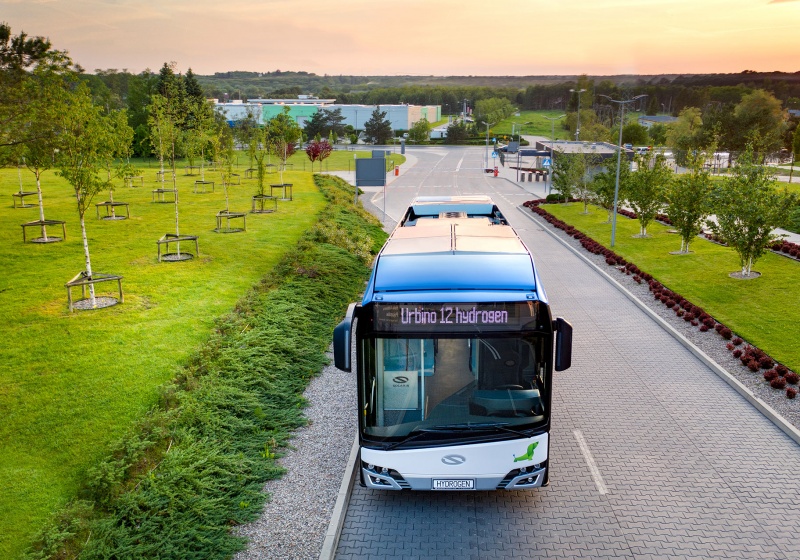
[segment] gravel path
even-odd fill
[[[292,449],[279,461],[287,471],[282,478],[267,483],[264,489],[271,497],[258,521],[237,528],[237,533],[249,539],[248,549],[234,556],[235,560],[275,559],[286,560],[307,560],[319,558],[320,553],[356,432],[356,384],[354,375],[342,372],[330,364],[310,383],[304,395],[309,404],[305,411],[310,424],[296,431],[291,443]]]

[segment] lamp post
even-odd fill
[[[484,169],[489,169],[489,125],[488,121],[484,124],[486,124],[486,163]]]
[[[620,120],[619,139],[617,148],[618,152],[615,187],[612,220],[612,229],[610,246],[615,247],[616,220],[618,203],[620,166],[622,147],[622,133],[624,117],[624,105],[648,96],[644,94],[634,97],[628,100],[615,100],[608,96],[600,94],[611,102],[619,104],[620,108]]]
[[[580,113],[581,97],[581,93],[582,93],[588,90],[584,89],[576,90],[574,89],[570,89],[569,92],[576,92],[578,95],[578,103],[577,118],[577,122],[575,136],[575,140],[577,141],[579,140],[580,126]]]
[[[544,116],[545,119],[550,120],[551,124],[551,136],[550,155],[551,167],[548,171],[548,185],[546,185],[546,194],[550,194],[549,193],[552,187],[552,173],[551,171],[553,163],[554,136],[554,125],[555,121],[560,119],[566,116],[566,114],[563,114],[556,117],[550,117]]]

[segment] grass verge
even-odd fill
[[[164,387],[161,402],[116,447],[112,454],[89,470],[80,494],[45,530],[31,558],[146,558],[226,558],[244,546],[244,540],[231,534],[231,526],[256,518],[266,497],[261,490],[264,480],[281,475],[275,460],[294,429],[303,424],[303,392],[309,379],[323,367],[332,329],[348,305],[362,291],[371,260],[386,237],[377,222],[362,209],[352,207],[348,185],[336,178],[316,176],[314,180],[329,201],[318,223],[268,275],[242,298],[234,311],[217,321],[212,335],[191,358],[174,381]]]
[[[691,243],[691,253],[682,255],[670,254],[680,249],[680,238],[668,227],[658,223],[648,226],[648,238],[643,239],[635,237],[639,232],[639,222],[619,215],[617,219],[616,241],[613,251],[652,276],[665,286],[694,303],[739,335],[794,371],[800,370],[800,348],[796,343],[800,338],[800,293],[796,288],[800,280],[800,263],[769,252],[759,260],[754,268],[762,276],[749,280],[732,279],[729,274],[740,269],[738,257],[732,249],[700,239]],[[610,249],[611,225],[606,223],[607,211],[591,205],[589,214],[582,214],[583,203],[545,204],[544,210]]]
[[[130,203],[130,219],[118,221],[99,220],[92,207],[86,221],[94,271],[123,275],[124,304],[109,308],[69,314],[64,284],[85,266],[74,197],[69,186],[50,170],[42,176],[46,219],[66,220],[67,240],[43,245],[23,243],[20,224],[39,218],[38,208],[13,208],[11,193],[20,190],[17,169],[0,169],[0,192],[5,202],[0,208],[0,257],[4,274],[0,276],[0,341],[0,478],[6,482],[0,488],[0,558],[17,559],[46,519],[75,495],[89,466],[96,463],[112,443],[159,401],[158,387],[174,377],[180,364],[207,338],[215,318],[230,311],[246,291],[268,273],[316,221],[326,202],[309,173],[287,173],[287,180],[294,183],[294,201],[278,201],[278,212],[266,215],[247,215],[247,231],[233,234],[214,233],[216,212],[226,206],[218,172],[206,171],[206,179],[216,180],[216,190],[194,193],[195,176],[178,175],[181,232],[199,236],[199,257],[183,263],[157,263],[155,242],[166,233],[175,231],[175,206],[153,202],[152,188],[159,186],[153,169],[143,168],[142,186],[116,188],[113,200]],[[244,180],[228,189],[230,209],[248,212],[255,189],[254,180]],[[31,173],[23,168],[21,177],[25,190],[35,190]],[[50,227],[49,234],[61,235],[61,227]],[[109,193],[101,193],[94,202],[106,201]],[[28,232],[28,238],[39,235],[38,229]]]

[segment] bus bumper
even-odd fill
[[[524,490],[538,488],[547,484],[547,465],[530,468],[515,469],[503,476],[466,477],[457,479],[446,477],[435,478],[429,477],[404,477],[396,471],[379,470],[375,467],[362,462],[361,467],[361,480],[364,486],[378,490],[435,490],[439,489],[454,490],[475,490],[479,491],[502,490]],[[445,481],[454,483],[444,488],[436,488],[436,481]]]

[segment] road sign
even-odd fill
[[[492,151],[491,156],[493,158],[497,158],[498,156],[497,152],[496,151]]]
[[[547,157],[544,157],[542,161],[542,166],[545,167],[550,167],[551,165],[551,158]]]

